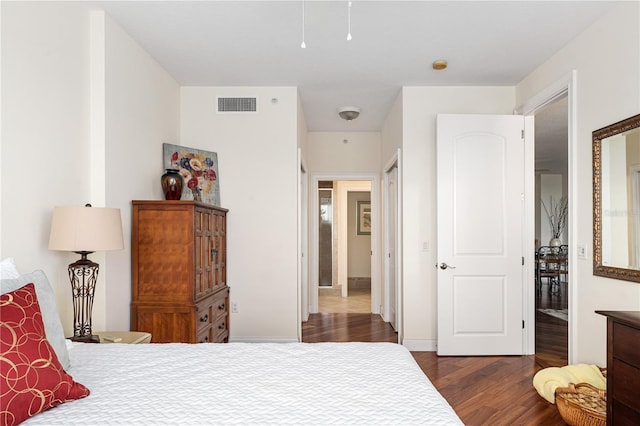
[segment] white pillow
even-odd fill
[[[17,268],[14,260],[11,256],[0,261],[0,279],[7,279],[16,278],[20,276],[20,274]]]
[[[29,283],[34,283],[36,294],[41,311],[47,339],[52,346],[61,364],[66,371],[71,366],[63,329],[57,309],[54,292],[45,274],[42,270],[37,270],[29,274],[25,274],[13,279],[0,279],[0,294],[4,294],[20,288]]]

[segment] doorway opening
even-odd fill
[[[535,249],[535,352],[536,362],[543,367],[560,367],[568,364],[569,295],[569,267],[568,220],[569,216],[568,203],[569,196],[568,173],[568,95],[564,95],[535,112]]]
[[[371,313],[371,181],[346,181],[320,180],[317,193],[319,207],[318,234],[318,313]]]
[[[364,341],[373,342],[398,342],[398,334],[380,314],[383,301],[380,275],[381,215],[380,175],[376,173],[360,173],[330,174],[318,173],[311,176],[309,203],[310,235],[309,247],[308,320],[302,323],[302,342]],[[322,231],[331,236],[331,280],[325,280],[325,285],[320,286],[320,243],[321,215],[328,215],[329,211],[322,212],[320,195],[326,198],[330,193],[321,189],[331,189],[332,231]],[[349,294],[361,292],[370,294],[369,301],[363,309],[365,313],[350,313],[322,312],[319,308],[319,292],[331,289],[339,298],[349,300]],[[365,249],[360,249],[362,255],[368,257],[366,262],[370,267],[369,277],[360,268],[349,268],[349,234],[352,239],[359,238]],[[370,242],[364,244],[366,234]],[[328,200],[321,200],[325,205],[329,205]],[[357,244],[350,245],[357,250]],[[331,184],[320,183],[327,181]]]

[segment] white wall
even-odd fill
[[[2,123],[2,256],[14,256],[20,269],[25,272],[38,268],[44,270],[53,286],[66,336],[72,334],[72,308],[67,266],[79,257],[75,254],[47,250],[51,212],[55,205],[82,205],[89,202],[95,205],[121,208],[126,250],[89,255],[101,265],[93,312],[93,330],[129,329],[130,278],[130,202],[132,198],[160,198],[159,178],[162,172],[161,143],[167,140],[176,140],[178,135],[179,93],[177,83],[143,51],[114,23],[101,12],[90,12],[86,7],[76,3],[12,3],[2,2]]]
[[[228,249],[227,280],[231,290],[231,301],[237,303],[238,313],[230,314],[231,341],[297,341],[298,320],[297,269],[297,174],[299,167],[297,160],[298,133],[297,126],[298,97],[296,87],[182,87],[181,92],[181,145],[218,152],[222,206],[229,209],[227,233]],[[258,97],[258,113],[216,114],[217,96]],[[271,98],[279,99],[277,103],[272,103]]]
[[[381,166],[381,136],[379,132],[308,132],[308,138],[307,157],[310,173],[368,173],[372,172],[379,173]]]
[[[102,156],[105,162],[106,176],[104,184],[107,206],[121,208],[125,246],[124,250],[106,253],[109,266],[106,289],[106,305],[107,309],[106,328],[110,330],[130,330],[131,276],[131,220],[132,216],[131,199],[164,199],[159,179],[163,172],[162,143],[179,143],[179,106],[180,88],[176,81],[113,20],[106,16],[105,23],[105,108],[105,148]]]
[[[387,166],[389,162],[396,156],[398,149],[402,148],[403,134],[403,91],[401,91],[395,100],[383,124],[381,132],[382,151],[381,158],[383,167]]]
[[[625,2],[600,19],[517,85],[517,104],[522,104],[575,69],[577,76],[577,146],[574,153],[576,166],[572,173],[569,190],[577,193],[576,204],[570,208],[571,223],[570,242],[571,246],[584,246],[588,248],[588,259],[578,259],[577,276],[571,277],[574,283],[575,305],[571,307],[575,362],[589,362],[604,365],[606,360],[606,318],[594,313],[595,310],[638,310],[640,306],[640,284],[596,277],[592,273],[592,177],[591,146],[593,131],[636,114],[640,111],[640,2]]]
[[[66,267],[78,258],[77,254],[48,251],[51,214],[55,205],[82,205],[90,199],[89,180],[89,73],[89,22],[86,7],[73,3],[66,4],[1,2],[2,12],[2,159],[1,172],[2,221],[1,257],[14,256],[20,272],[30,272],[35,269],[43,269],[52,284],[66,335],[73,335],[71,293]],[[96,312],[104,311],[101,306],[96,306]],[[97,285],[105,286],[101,279]]]
[[[404,345],[413,350],[435,350],[437,313],[436,308],[436,234],[436,116],[440,113],[465,114],[511,114],[515,105],[515,89],[511,87],[404,87],[402,95],[403,126],[402,159],[402,177],[403,187],[402,202],[403,302]],[[385,144],[395,147],[395,140],[384,140]],[[391,152],[392,148],[385,148],[385,152]],[[425,242],[430,249],[424,251]]]
[[[301,99],[298,92],[297,97],[297,119],[298,141],[298,146],[301,151],[302,156],[305,161],[308,156],[307,151],[307,135],[308,131],[307,128],[306,121],[302,107]]]

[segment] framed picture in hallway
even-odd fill
[[[357,235],[371,235],[371,208],[370,201],[357,201]]]

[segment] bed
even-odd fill
[[[42,306],[41,330],[25,332],[31,336],[39,334],[37,357],[54,359],[47,368],[53,372],[54,379],[66,378],[70,391],[50,408],[27,418],[23,424],[30,425],[162,425],[333,425],[461,425],[461,420],[424,374],[406,348],[394,343],[303,343],[107,344],[78,343],[67,340],[57,331],[55,336],[51,330],[61,328],[57,311],[51,309],[53,295],[44,273],[38,272],[12,280],[2,280],[2,293],[0,297],[3,313],[0,329],[2,334],[2,411],[10,407],[11,389],[18,381],[5,359],[21,359],[26,353],[19,344],[11,350],[9,340],[17,333],[11,318],[22,315],[27,318],[38,317],[40,306],[32,301],[36,298]]]
[[[422,372],[405,347],[390,343],[298,343],[292,344],[262,343],[200,344],[76,344],[69,351],[72,366],[68,373],[92,391],[88,397],[61,405],[32,418],[23,424],[63,425],[82,424],[150,424],[293,425],[336,424],[381,425],[456,425],[461,423],[455,413]]]

